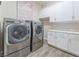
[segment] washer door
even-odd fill
[[[37,38],[41,40],[42,40],[43,32],[43,30],[42,25],[37,25],[35,29],[36,35]]]
[[[9,26],[8,29],[8,42],[11,44],[19,43],[20,42],[24,41],[24,40],[29,38],[28,32],[29,32],[28,26],[27,26],[20,24],[13,24]]]

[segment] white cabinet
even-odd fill
[[[56,8],[56,21],[68,21],[73,20],[71,21],[75,20],[79,20],[79,1],[66,1],[64,2],[63,2],[57,5]]]
[[[48,40],[47,38],[48,43],[55,46],[59,48],[66,49],[67,51],[68,47],[68,35],[66,33],[56,32],[48,32]]]
[[[67,21],[72,20],[72,2],[70,1],[65,2],[67,1],[63,2],[56,6],[56,21]]]
[[[79,1],[74,1],[72,2],[73,6],[73,15],[75,20],[79,20]]]
[[[41,18],[46,17],[50,17],[50,22],[59,21],[68,21],[72,20],[73,14],[72,1],[63,1],[65,2],[61,2],[57,4],[46,7],[41,10],[40,15]]]
[[[55,32],[48,32],[48,40],[47,38],[48,44],[50,44],[56,46],[56,37]]]
[[[58,32],[56,33],[57,39],[56,43],[57,47],[67,50],[68,50],[68,35],[65,33]]]
[[[79,35],[75,35],[71,34],[68,36],[70,37],[69,40],[70,41],[69,44],[69,51],[71,51],[71,52],[76,54],[79,55]]]
[[[48,39],[47,40],[49,44],[64,50],[68,52],[70,52],[78,56],[79,56],[79,34],[70,33],[58,32],[53,31],[51,32],[52,31],[48,32]]]
[[[40,18],[49,17],[49,11],[51,11],[47,8],[43,9],[42,9],[40,13]]]
[[[45,17],[50,17],[50,22],[59,21],[72,21],[70,20],[74,21],[72,20],[78,20],[79,18],[79,1],[63,1],[65,2],[61,2],[55,5],[52,5],[43,9],[42,10],[40,14],[42,18]]]
[[[56,9],[55,11],[56,7],[57,6],[51,6],[46,8],[45,8],[41,10],[40,14],[40,18],[49,17],[50,17],[50,22],[53,22],[55,19],[55,15]]]

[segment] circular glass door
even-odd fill
[[[38,25],[36,28],[36,33],[38,36],[41,32],[42,34],[42,26]]]
[[[14,38],[19,40],[23,38],[27,35],[27,28],[23,27],[25,26],[19,25],[21,26],[16,26],[12,29],[11,34],[13,38],[14,36]]]
[[[10,26],[9,25],[8,31],[8,35],[9,39],[8,39],[10,43],[17,43],[22,41],[29,38],[27,37],[29,36],[28,33],[28,26],[23,25],[19,24],[14,24]]]

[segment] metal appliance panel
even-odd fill
[[[30,22],[26,22],[25,26],[28,26],[28,29],[29,29],[29,34],[28,35],[29,35],[29,38],[27,39],[27,38],[23,41],[19,43],[16,43],[16,44],[7,44],[7,42],[6,42],[6,38],[8,38],[8,36],[5,36],[9,34],[6,32],[6,28],[9,25],[14,23],[20,23],[19,21],[10,18],[5,18],[5,21],[4,21],[4,30],[3,30],[3,36],[5,37],[3,39],[4,39],[3,44],[5,46],[3,47],[3,56],[10,56],[11,53],[12,55],[15,54],[16,55],[17,54],[17,56],[21,56],[18,54],[19,52],[22,51],[22,53],[24,53],[23,49],[25,48],[26,50],[29,49],[28,51],[26,51],[26,56],[28,54],[28,52],[30,53],[30,36],[31,36],[31,28],[30,25],[31,23]],[[14,52],[18,51],[17,53]],[[27,48],[27,49],[26,48]],[[21,55],[22,55],[22,54]]]

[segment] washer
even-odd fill
[[[31,22],[27,21],[25,22],[13,19],[9,18],[5,18],[4,23],[4,55],[3,53],[4,56],[15,57],[22,57],[27,56],[30,52],[30,42],[31,33],[31,29],[30,25],[31,27]]]
[[[31,46],[31,50],[32,52],[40,48],[43,44],[43,26],[41,22],[39,21],[32,21],[32,37],[31,42],[32,42]]]

